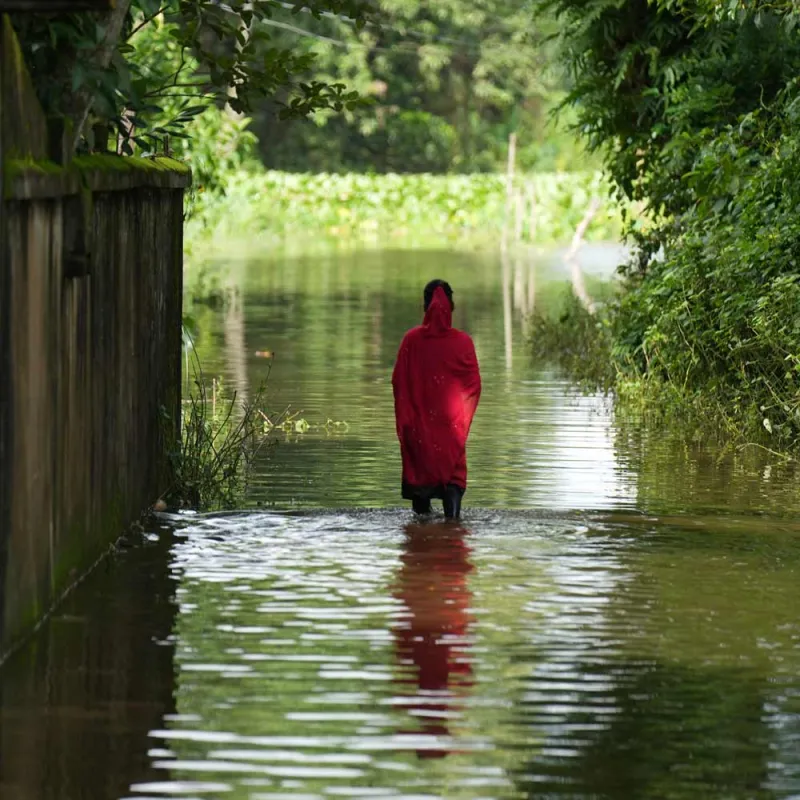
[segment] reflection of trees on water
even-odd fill
[[[176,614],[174,599],[175,584],[169,573],[169,536],[154,544],[138,545],[98,566],[76,591],[72,592],[22,648],[4,663],[0,676],[0,797],[18,800],[102,800],[130,796],[130,784],[159,779],[162,775],[148,764],[149,731],[161,727],[163,715],[174,712],[174,648],[166,641],[171,634]]]
[[[420,724],[422,733],[437,737],[445,737],[451,734],[449,721],[458,714],[459,698],[472,683],[472,668],[468,641],[471,618],[470,606],[471,596],[466,580],[472,568],[463,527],[446,524],[409,524],[405,530],[405,541],[395,595],[406,607],[405,620],[394,629],[395,651],[400,668],[398,680],[407,695],[406,709]],[[432,747],[418,750],[420,757],[440,757],[448,754],[447,749]]]
[[[249,386],[247,368],[248,361],[246,343],[245,318],[242,298],[236,284],[241,282],[241,278],[230,284],[228,293],[230,300],[224,312],[224,338],[226,363],[233,377],[234,389],[237,395],[237,400],[242,404],[246,404],[249,396]]]
[[[578,606],[558,602],[543,623],[536,646],[543,662],[533,663],[517,718],[539,744],[515,780],[531,797],[610,798],[766,798],[794,796],[800,791],[800,762],[796,750],[800,720],[797,701],[800,654],[796,647],[796,576],[800,553],[788,531],[770,530],[774,523],[721,518],[674,517],[656,522],[650,516],[611,514],[577,551],[586,566],[591,556],[593,595],[586,592],[579,572],[562,572],[560,598],[572,587],[583,587]],[[606,561],[606,579],[600,583],[602,561]]]
[[[615,459],[636,477],[637,505],[647,511],[673,513],[684,511],[765,511],[786,514],[800,507],[799,473],[798,462],[784,459],[757,446],[743,447],[720,447],[706,435],[698,436],[697,431],[685,428],[677,421],[669,426],[664,423],[649,425],[636,418],[627,418],[623,410],[615,413]]]
[[[656,798],[769,798],[780,796],[766,788],[771,756],[771,733],[763,717],[767,680],[752,672],[738,668],[693,667],[675,663],[620,659],[603,665],[602,671],[593,663],[576,664],[572,673],[584,676],[585,694],[572,699],[573,712],[556,721],[546,703],[523,704],[519,711],[526,724],[546,735],[540,752],[518,775],[517,783],[531,797],[607,798],[613,800]],[[610,684],[607,690],[590,688]]]
[[[516,315],[520,330],[520,339],[525,342],[528,318],[533,311],[536,298],[536,251],[531,247],[518,246],[512,249],[503,247],[500,252],[501,278],[501,287],[503,302],[505,369],[511,371],[513,360],[514,316]]]

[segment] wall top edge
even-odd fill
[[[43,198],[77,194],[84,190],[95,192],[125,191],[136,188],[185,189],[191,185],[191,170],[186,164],[168,157],[145,158],[120,156],[108,154],[77,155],[68,165],[62,166],[50,161],[26,159],[6,159],[4,166],[4,197],[8,200],[19,200]]]

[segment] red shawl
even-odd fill
[[[469,335],[452,327],[452,312],[449,300],[441,287],[437,287],[422,324],[407,332],[400,346],[392,378],[395,402],[396,427],[401,449],[404,484],[434,491],[448,484],[467,488],[466,442],[481,392],[481,380],[473,342]]]

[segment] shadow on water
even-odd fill
[[[149,773],[148,732],[173,710],[173,646],[170,639],[175,617],[174,586],[169,574],[169,537],[163,530],[161,539],[118,552],[101,564],[43,625],[28,644],[8,660],[0,671],[0,797],[14,800],[107,800],[124,796],[131,781]]]

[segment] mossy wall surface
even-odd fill
[[[65,213],[67,199],[6,201],[8,276],[0,307],[9,329],[2,346],[10,350],[10,400],[4,406],[9,437],[0,468],[10,479],[10,526],[5,535],[6,561],[1,587],[4,603],[2,649],[31,627],[61,593],[166,489],[168,479],[161,408],[177,419],[180,397],[182,258],[182,195],[181,190],[138,189],[92,194],[84,274],[70,276],[65,269],[70,253],[67,243],[76,239]]]
[[[190,182],[189,168],[169,158],[145,159],[102,154],[80,156],[62,165],[47,159],[47,127],[7,18],[3,18],[3,52],[0,61],[0,162],[3,192],[0,208],[0,582],[0,659],[168,486],[165,429],[177,425],[180,404],[183,190]]]

